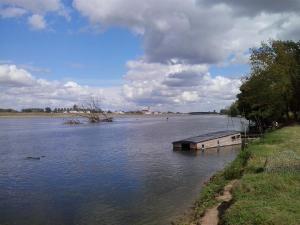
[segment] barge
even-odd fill
[[[204,149],[220,147],[234,145],[238,145],[242,144],[241,132],[231,130],[227,130],[225,131],[221,131],[204,134],[197,136],[173,142],[173,149],[176,150],[204,150]]]

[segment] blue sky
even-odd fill
[[[34,30],[27,26],[26,22],[21,19],[4,19],[0,20],[1,33],[6,34],[0,36],[0,59],[12,61],[14,63],[22,65],[29,65],[50,70],[47,72],[33,72],[36,76],[47,79],[64,80],[72,79],[86,85],[97,85],[103,86],[120,85],[122,82],[122,78],[126,72],[126,61],[138,58],[143,55],[143,49],[141,37],[127,29],[115,26],[107,28],[102,31],[93,31],[89,30],[87,20],[74,11],[72,14],[72,21],[68,21],[62,17],[54,15],[48,17],[51,22],[50,26],[47,30],[38,31]],[[249,69],[247,65],[233,65],[224,67],[212,64],[209,70],[213,76],[220,75],[236,77],[247,73]]]
[[[277,2],[273,5],[263,4],[259,1],[255,1],[250,5],[238,1],[234,4],[219,0],[213,2],[206,0],[199,1],[189,0],[185,2],[178,0],[167,0],[163,1],[153,0],[142,1],[138,0],[70,0],[66,1],[56,0],[0,0],[0,89],[3,93],[0,97],[0,107],[61,106],[79,103],[91,96],[102,96],[104,107],[112,109],[138,109],[150,105],[154,110],[199,111],[219,109],[230,105],[235,99],[241,84],[240,78],[249,73],[249,48],[255,47],[271,38],[297,40],[299,31],[299,4],[293,1],[288,4]]]
[[[10,19],[0,20],[1,33],[6,33],[0,36],[0,60],[9,60],[16,64],[27,65],[44,68],[50,71],[46,73],[40,72],[33,72],[36,76],[53,80],[62,80],[71,78],[87,85],[99,85],[103,86],[120,84],[123,76],[126,72],[125,64],[127,60],[137,58],[142,55],[142,44],[140,38],[129,31],[121,28],[113,27],[107,29],[101,32],[96,32],[82,31],[87,25],[86,21],[79,16],[70,22],[61,17],[55,18],[54,22],[49,29],[41,31],[32,30],[24,21]]]

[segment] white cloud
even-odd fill
[[[62,82],[60,81],[51,81],[43,79],[39,79],[31,75],[29,72],[14,65],[0,65],[0,88],[1,92],[0,99],[0,107],[16,108],[33,107],[46,107],[44,106],[61,107],[71,106],[74,104],[84,104],[93,96],[101,98],[101,105],[103,108],[118,109],[121,105],[126,107],[126,104],[121,96],[121,88],[102,88],[83,86],[73,81]]]
[[[268,13],[296,12],[300,10],[300,2],[297,0],[283,0],[285,1],[279,0],[250,0],[252,1],[246,0],[226,0],[228,1],[220,0],[198,0],[199,4],[204,3],[208,5],[215,4],[226,4],[234,9],[234,12],[238,14],[243,16],[247,15],[248,16],[252,16],[257,15],[263,12]]]
[[[146,1],[134,0],[74,0],[73,5],[82,15],[88,18],[93,25],[100,25],[104,28],[110,26],[121,26],[139,34],[143,37],[143,43],[145,52],[144,59],[149,62],[167,63],[176,60],[181,63],[195,64],[204,63],[219,63],[224,61],[231,55],[239,54],[258,44],[263,40],[280,37],[291,38],[296,36],[300,31],[299,27],[295,21],[299,21],[299,1],[289,0],[286,6],[282,1],[277,1],[272,5],[269,0],[256,1],[249,3],[249,1],[242,1],[236,4],[232,1],[180,0],[150,0]],[[282,20],[287,20],[284,25],[280,25]],[[248,9],[250,13],[239,13]]]
[[[0,0],[0,5],[1,3],[3,4],[10,5],[25,9],[34,13],[42,14],[43,13],[54,11],[60,11],[64,9],[63,5],[60,0]]]
[[[137,0],[73,0],[73,6],[80,14],[89,19],[91,26],[106,28],[113,26],[126,28],[142,38],[144,54],[140,59],[133,59],[127,63],[128,72],[124,76],[125,83],[122,87],[106,89],[115,100],[108,103],[118,102],[122,105],[138,106],[149,105],[162,109],[179,107],[187,110],[198,109],[196,110],[216,109],[226,106],[234,100],[241,82],[237,79],[220,76],[212,77],[209,72],[209,67],[213,64],[224,66],[235,64],[246,64],[248,60],[248,48],[258,46],[260,42],[272,38],[299,40],[300,30],[300,5],[298,0],[289,0],[285,1],[273,0],[236,1],[206,0],[149,0],[145,1]],[[52,101],[67,102],[76,99],[81,99],[95,92],[100,93],[102,89],[83,86],[72,81],[65,83],[34,79],[35,83],[34,88],[30,89],[26,86],[7,89],[6,96],[13,92],[17,93],[24,91],[27,101],[35,98]],[[17,7],[30,12],[29,24],[36,29],[45,29],[47,25],[45,17],[48,12],[63,14],[67,11],[60,0],[0,0],[7,7]]]
[[[1,9],[0,10],[0,14],[2,18],[9,18],[20,17],[24,15],[27,11],[24,9],[16,7],[9,7]]]
[[[195,91],[185,91],[180,95],[182,96],[180,96],[182,100],[179,100],[180,103],[180,101],[187,102],[194,102],[199,100],[199,96],[197,92]]]
[[[56,13],[57,15],[64,16],[68,21],[70,18],[68,11],[64,5],[60,0],[0,0],[0,15],[4,18],[14,18],[19,17],[23,15],[28,14],[28,24],[33,28],[37,30],[45,29],[47,24],[45,17],[47,13]]]
[[[43,79],[39,79],[31,75],[29,71],[22,69],[15,65],[0,65],[0,107],[24,108],[25,107],[43,107],[47,106],[58,107],[72,106],[74,104],[82,104],[89,100],[91,96],[100,97],[102,102],[102,107],[106,109],[117,109],[134,110],[139,109],[143,106],[151,106],[155,109],[164,110],[168,110],[173,109],[179,111],[218,109],[229,104],[234,99],[241,81],[222,77],[211,77],[208,72],[207,65],[184,65],[178,64],[174,65],[154,64],[150,64],[143,61],[132,61],[128,63],[128,72],[125,76],[126,83],[121,87],[116,87],[106,88],[85,86],[71,80],[66,82],[58,81],[51,81]],[[175,83],[167,82],[173,79],[180,79],[182,83],[187,84],[179,86]],[[194,83],[189,82],[192,79]],[[152,72],[156,70],[156,74]],[[139,74],[138,79],[135,78]]]
[[[73,7],[77,9],[79,13],[89,19],[91,26],[106,28],[112,26],[123,27],[133,32],[141,37],[143,42],[144,54],[140,59],[127,62],[128,72],[124,77],[126,81],[123,87],[124,95],[128,101],[134,102],[138,105],[154,105],[158,107],[166,107],[179,106],[188,109],[189,107],[220,108],[230,104],[234,99],[239,90],[240,80],[221,76],[212,77],[209,73],[209,68],[212,64],[220,66],[230,66],[234,64],[247,64],[249,57],[249,48],[257,46],[263,41],[280,38],[298,40],[300,33],[300,6],[299,1],[295,0],[280,1],[274,0],[237,1],[233,0],[228,1],[216,0],[150,0],[146,1],[136,0],[73,0]]]
[[[45,29],[47,25],[45,20],[43,16],[35,14],[31,16],[28,19],[28,23],[33,29],[40,30]]]
[[[23,69],[18,68],[14,65],[10,65],[4,64],[5,65],[0,65],[0,84],[10,86],[30,86],[34,84],[35,80],[30,73]]]
[[[219,109],[225,106],[234,100],[241,84],[240,79],[232,79],[220,76],[213,77],[209,74],[207,65],[166,64],[150,63],[140,60],[138,61],[131,61],[127,63],[128,71],[124,78],[127,81],[123,88],[124,95],[127,100],[141,106],[146,105],[153,106],[156,108],[172,108],[192,110],[192,108],[200,110],[205,108],[206,110],[213,108]],[[191,103],[195,103],[192,107]]]

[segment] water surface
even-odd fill
[[[97,225],[107,224],[118,225],[163,225],[167,224],[190,207],[201,189],[201,185],[215,172],[221,169],[237,155],[236,147],[217,152],[215,151],[195,154],[189,153],[173,152],[171,143],[176,140],[213,131],[240,128],[240,120],[236,119],[232,121],[222,116],[175,116],[168,119],[164,117],[130,117],[118,118],[114,123],[92,124],[85,124],[77,126],[62,125],[63,120],[58,118],[10,118],[0,119],[0,225],[7,225]],[[26,157],[41,157],[40,160],[28,159]]]

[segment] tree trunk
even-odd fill
[[[289,107],[287,103],[286,106],[286,116],[287,120],[290,120],[289,113]]]
[[[293,112],[294,116],[294,120],[297,121],[298,121],[298,115],[297,111],[295,111]]]

